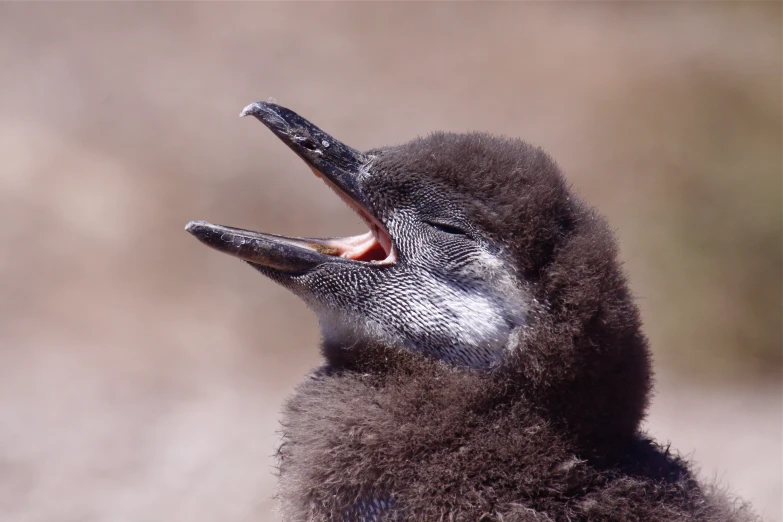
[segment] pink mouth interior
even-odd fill
[[[362,220],[369,226],[371,230],[361,235],[324,239],[318,242],[334,251],[334,255],[352,260],[382,264],[390,264],[396,261],[396,254],[393,249],[391,239],[388,233],[380,222],[316,170],[312,169],[314,173],[326,183],[331,189],[335,191],[346,204],[357,213]]]
[[[335,249],[337,255],[341,257],[358,261],[371,262],[382,262],[387,260],[390,256],[371,230],[363,234],[354,236],[339,238],[332,238],[323,241],[323,244],[331,248]]]

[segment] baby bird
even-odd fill
[[[637,310],[618,261],[613,234],[604,219],[570,190],[559,168],[545,152],[522,141],[479,133],[463,134],[437,133],[402,144],[359,153],[290,110],[272,103],[257,102],[241,113],[256,117],[297,154],[367,225],[370,231],[359,236],[321,239],[285,237],[194,221],[185,228],[205,244],[240,259],[303,299],[320,320],[324,364],[310,375],[284,407],[282,443],[278,451],[281,512],[286,522],[629,521],[757,521],[749,507],[697,481],[686,462],[639,431],[652,388],[650,357]]]

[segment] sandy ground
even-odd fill
[[[0,519],[11,522],[275,520],[273,454],[279,406],[307,370],[318,363],[316,321],[296,299],[233,260],[203,248],[181,229],[190,218],[294,235],[324,236],[362,232],[360,222],[259,124],[235,117],[247,102],[274,96],[357,148],[397,142],[434,130],[486,130],[522,137],[545,147],[561,163],[576,187],[614,222],[656,357],[659,384],[646,429],[699,463],[704,477],[715,478],[752,503],[770,522],[781,522],[783,400],[780,375],[780,179],[781,5],[523,4],[516,5],[204,4],[0,4],[0,398]]]

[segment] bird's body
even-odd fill
[[[442,364],[411,360],[397,361],[395,371],[382,377],[372,373],[343,372],[338,375],[318,375],[304,383],[287,405],[284,419],[285,441],[281,449],[281,494],[285,520],[304,521],[404,520],[409,521],[561,521],[610,520],[614,521],[751,520],[729,510],[694,480],[686,463],[642,437],[633,439],[610,455],[590,457],[525,400],[503,402],[506,383],[491,374],[456,372]],[[393,508],[392,498],[401,511],[372,509],[378,500]]]
[[[652,384],[649,357],[638,314],[617,261],[613,237],[604,220],[571,192],[555,163],[541,150],[519,141],[482,134],[436,134],[401,145],[361,153],[346,146],[289,110],[272,104],[256,103],[242,113],[256,116],[305,160],[369,225],[371,233],[350,238],[313,239],[285,238],[195,222],[187,228],[207,244],[241,258],[302,297],[320,318],[325,364],[305,381],[285,407],[280,460],[280,498],[285,521],[575,521],[579,520],[698,521],[755,521],[750,510],[699,484],[684,461],[645,437],[639,430]]]

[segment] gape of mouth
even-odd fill
[[[363,220],[370,230],[363,234],[353,236],[325,238],[318,241],[327,249],[321,251],[326,254],[361,262],[386,265],[394,263],[397,259],[396,253],[393,247],[391,238],[384,225],[374,216],[346,194],[338,187],[315,169],[312,171],[320,178]]]

